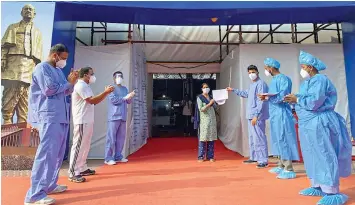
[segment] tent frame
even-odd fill
[[[291,28],[291,31],[278,31],[279,28],[285,24],[279,24],[275,27],[271,24],[269,24],[270,28],[269,31],[261,31],[258,23],[256,31],[242,31],[242,25],[227,25],[226,33],[222,36],[222,28],[219,24],[219,42],[189,41],[147,41],[145,33],[146,33],[146,29],[145,25],[138,25],[139,31],[143,30],[143,41],[132,41],[132,24],[128,24],[128,30],[109,30],[106,22],[99,22],[102,26],[95,26],[95,22],[91,22],[91,26],[77,26],[76,29],[91,29],[91,39],[90,44],[83,41],[77,37],[75,37],[76,40],[85,46],[94,45],[94,37],[95,33],[104,33],[104,39],[101,39],[101,42],[105,45],[112,44],[135,43],[139,43],[170,44],[178,44],[201,45],[219,45],[220,53],[219,63],[223,62],[223,56],[224,52],[228,55],[230,51],[230,46],[233,45],[248,44],[244,43],[243,34],[257,34],[257,42],[252,44],[291,44],[289,43],[276,43],[274,40],[274,34],[291,34],[291,43],[301,43],[313,36],[315,45],[319,43],[318,32],[323,31],[336,31],[337,35],[338,43],[341,44],[342,43],[341,34],[341,29],[338,23],[319,24],[313,23],[313,31],[298,31],[297,24],[290,24]],[[123,40],[107,39],[107,33],[127,33],[127,39]],[[239,42],[230,42],[229,35],[234,33],[239,34]],[[299,34],[308,34],[305,38],[299,39]],[[336,29],[327,28],[335,24],[336,25]],[[163,63],[186,63],[184,62],[173,62],[169,61]],[[267,34],[261,40],[260,38],[260,34]],[[222,46],[226,44],[226,49],[227,50],[223,51]],[[270,42],[265,42],[265,41],[270,35]],[[151,61],[147,61],[151,63],[155,63],[157,62]],[[238,30],[234,30],[232,29],[238,27]],[[214,61],[209,63],[216,63]],[[194,62],[197,63],[203,63],[201,62]]]

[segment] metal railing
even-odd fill
[[[38,130],[33,128],[26,128],[26,126],[19,124],[15,124],[11,125],[6,125],[2,126],[1,133],[1,147],[22,147],[26,146],[33,147],[38,147],[40,141],[39,134]],[[29,144],[25,145],[23,144],[23,140],[25,132],[27,129],[31,129],[29,137]]]
[[[23,129],[17,127],[16,125],[8,127],[3,127],[1,131],[1,146],[4,147],[19,147],[21,146],[23,131]]]

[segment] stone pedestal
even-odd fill
[[[2,126],[1,137],[1,147],[2,145],[1,154],[2,170],[31,170],[39,141],[39,136],[37,130],[32,130],[30,126],[26,123],[17,124],[5,125]]]

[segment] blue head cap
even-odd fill
[[[280,68],[280,63],[276,60],[272,58],[267,58],[264,60],[264,64],[267,66],[272,67],[278,69]]]
[[[315,67],[316,66],[318,61],[317,62],[317,58],[316,58],[312,55],[303,51],[300,51],[299,59],[299,63],[302,65],[303,63],[303,65],[307,65]]]
[[[299,63],[302,64],[312,66],[318,70],[319,71],[326,69],[326,65],[319,59],[310,54],[303,51],[300,51],[299,59]]]
[[[319,59],[316,60],[318,61],[316,66],[314,67],[319,71],[321,71],[326,69],[328,67]]]

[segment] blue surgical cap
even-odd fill
[[[267,58],[264,60],[264,64],[267,66],[272,67],[278,69],[280,68],[280,63],[276,60],[272,58]]]
[[[324,70],[328,67],[319,59],[317,59],[318,61],[316,66],[314,67],[319,71]]]
[[[326,65],[319,59],[308,53],[303,51],[300,51],[299,59],[299,63],[302,64],[312,66],[318,70],[319,71],[326,69]]]

